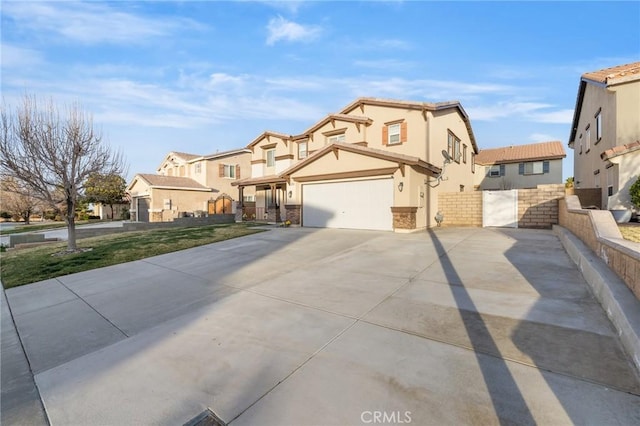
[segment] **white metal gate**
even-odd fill
[[[505,227],[518,228],[518,190],[504,190],[502,191],[483,191],[483,227]]]

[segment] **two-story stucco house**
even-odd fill
[[[632,184],[640,175],[640,61],[582,74],[580,82],[568,146],[574,150],[574,181],[576,188],[600,188],[602,195],[602,207],[610,209],[631,209],[629,189]]]
[[[246,146],[252,152],[251,177],[232,183],[239,188],[241,200],[245,190],[255,190],[255,206],[242,205],[245,216],[249,206],[255,218],[275,222],[286,220],[303,226],[406,231],[424,229],[435,225],[438,191],[473,191],[474,158],[478,150],[469,119],[459,102],[428,103],[368,98],[359,98],[337,113],[328,115],[298,135],[266,131]],[[441,176],[444,161],[443,150],[450,160]]]
[[[251,151],[243,148],[203,156],[178,152],[170,152],[164,159],[157,170],[157,174],[136,174],[127,189],[131,199],[131,220],[156,222],[170,221],[182,215],[203,212],[208,214],[227,213],[235,213],[234,195],[238,192],[230,184],[251,173]],[[249,191],[244,196],[252,200],[253,192]]]
[[[478,170],[475,175],[475,184],[478,189],[486,190],[525,189],[534,188],[543,184],[557,184],[562,183],[562,163],[566,155],[561,142],[556,141],[519,145],[481,150],[476,157],[476,162]]]

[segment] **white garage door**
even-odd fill
[[[393,178],[388,178],[367,180],[310,184],[302,185],[303,202],[302,209],[303,226],[356,229],[383,230],[392,230],[392,218],[391,207],[393,203]]]

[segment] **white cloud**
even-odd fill
[[[415,68],[416,64],[413,62],[394,59],[373,59],[371,60],[355,60],[353,64],[358,67],[374,69],[387,70],[393,69],[394,70],[406,70]]]
[[[203,29],[202,25],[188,19],[178,18],[151,19],[122,10],[125,3],[118,3],[120,8],[112,7],[102,3],[70,2],[11,2],[3,2],[3,14],[18,23],[24,33],[40,32],[57,34],[63,37],[80,43],[89,45],[98,43],[135,44],[153,38],[167,36],[178,31],[183,31],[188,28],[193,29]]]
[[[15,69],[39,65],[43,63],[43,56],[39,51],[20,47],[2,42],[1,48],[2,54],[2,60],[1,62],[2,68],[7,69],[11,68]]]
[[[270,20],[267,26],[268,36],[266,41],[267,45],[273,45],[277,42],[282,40],[287,41],[310,41],[315,39],[321,34],[321,27],[314,25],[305,26],[286,19],[281,16],[279,16]]]
[[[563,139],[549,134],[539,133],[534,133],[529,136],[529,141],[536,143],[536,142],[540,142],[555,141],[561,140]]]
[[[571,124],[573,119],[574,109],[563,109],[561,110],[532,114],[531,118],[535,121],[543,123],[562,124]]]

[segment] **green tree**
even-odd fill
[[[574,186],[574,177],[569,177],[566,179],[565,186],[567,188],[573,188]]]
[[[117,174],[112,174],[106,175],[95,173],[90,175],[84,185],[85,191],[85,196],[87,201],[93,203],[98,203],[110,206],[111,212],[111,219],[114,219],[114,212],[113,205],[122,203],[126,195],[126,182],[124,178]]]
[[[632,184],[629,190],[631,196],[631,200],[634,205],[638,208],[640,208],[640,175],[637,180]]]

